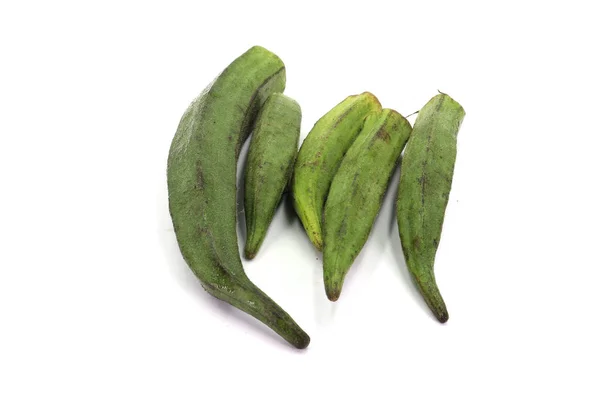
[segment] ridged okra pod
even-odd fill
[[[443,323],[448,320],[447,308],[438,288],[434,273],[434,262],[440,239],[445,212],[451,187],[456,156],[457,134],[465,113],[461,105],[445,94],[439,94],[431,99],[419,112],[402,161],[397,201],[397,219],[402,247],[407,266],[420,292],[436,318]]]
[[[230,64],[202,93],[188,108],[181,119],[170,148],[167,171],[169,198],[169,207],[178,244],[185,261],[210,294],[233,305],[260,320],[297,348],[306,348],[309,342],[309,337],[286,312],[250,281],[244,271],[239,254],[236,230],[236,168],[240,147],[248,136],[260,107],[271,93],[283,91],[285,86],[285,66],[276,55],[261,47],[253,47]]]
[[[250,259],[254,258],[263,241],[283,193],[290,179],[297,153],[301,121],[301,110],[299,104],[292,99],[280,93],[272,93],[261,109],[252,136],[245,171],[245,189],[244,193],[247,235],[245,247],[245,256]]]
[[[321,225],[324,206],[331,182],[345,154],[362,128],[366,116],[371,112],[381,110],[381,106],[377,98],[368,91],[361,94],[349,96],[319,119],[311,130],[302,144],[296,161],[292,183],[295,210],[299,217],[311,242],[318,250],[322,250],[323,242]]]
[[[390,108],[371,113],[366,119],[362,130],[348,151],[332,181],[324,211],[324,263],[323,268],[324,280],[327,297],[332,301],[336,301],[339,297],[346,274],[367,240],[381,205],[391,177],[411,131],[410,123],[400,114]]]

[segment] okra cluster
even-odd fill
[[[413,126],[397,111],[382,107],[376,96],[368,92],[347,97],[317,121],[298,150],[301,122],[301,108],[297,102],[283,94],[286,82],[285,67],[280,57],[256,45],[233,61],[191,104],[183,115],[171,144],[167,169],[170,214],[182,256],[207,292],[260,320],[297,348],[306,348],[311,339],[282,308],[250,281],[245,273],[238,248],[236,228],[236,169],[240,148],[252,131],[252,137],[244,173],[244,203],[247,231],[244,255],[248,259],[254,258],[261,246],[284,192],[289,186],[295,210],[311,242],[323,255],[323,275],[326,296],[332,301],[338,301],[346,274],[367,240],[396,166],[401,162],[401,171],[397,197],[397,221],[406,265],[430,309],[440,322],[446,322],[449,315],[435,280],[434,264],[452,181],[456,152],[456,137],[465,113],[462,107],[448,95],[441,93],[432,98],[420,111]]]

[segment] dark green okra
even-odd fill
[[[261,47],[253,47],[230,64],[203,92],[187,109],[180,122],[169,152],[167,173],[168,177],[169,207],[179,247],[186,262],[208,292],[214,296],[229,303],[260,320],[297,348],[307,348],[310,339],[288,314],[249,280],[244,271],[239,254],[236,229],[236,168],[240,147],[248,136],[260,107],[271,93],[283,91],[285,86],[285,66],[276,55]]]
[[[296,101],[280,93],[272,93],[261,109],[252,135],[245,172],[245,210],[247,233],[245,248],[245,256],[250,259],[254,258],[260,247],[265,237],[273,216],[292,173],[298,148],[301,120],[301,109]]]
[[[437,319],[443,323],[449,319],[445,303],[437,286],[434,273],[434,264],[436,252],[439,244],[445,213],[451,187],[456,155],[457,134],[465,113],[461,105],[445,94],[439,94],[431,99],[420,111],[416,120],[402,160],[397,202],[397,219],[402,247],[407,266],[427,304]]]
[[[336,301],[339,297],[346,274],[367,240],[381,205],[391,177],[411,131],[410,123],[401,115],[390,108],[368,114],[366,118],[362,130],[346,154],[331,184],[324,210],[324,280],[327,297],[332,301]]]

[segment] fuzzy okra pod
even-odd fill
[[[363,126],[365,117],[372,112],[381,110],[381,106],[377,98],[368,91],[361,94],[349,96],[319,119],[309,133],[303,143],[297,157],[292,180],[292,188],[295,209],[310,240],[318,250],[322,250],[323,242],[321,225],[324,204],[333,178],[344,156]]]
[[[327,297],[332,301],[336,301],[339,297],[346,274],[367,240],[381,205],[391,177],[411,131],[410,123],[400,114],[390,109],[385,109],[379,112],[373,112],[367,116],[362,130],[348,151],[332,181],[324,211],[324,261],[323,268],[324,280]]]
[[[407,266],[420,292],[436,318],[442,323],[448,321],[448,314],[445,303],[437,286],[434,273],[434,262],[440,239],[444,217],[452,182],[456,155],[457,134],[465,113],[461,105],[445,94],[439,94],[431,99],[419,112],[402,161],[397,201],[397,219],[402,247]]]
[[[185,261],[210,294],[234,306],[260,320],[297,348],[307,348],[310,338],[286,312],[249,280],[244,271],[239,254],[236,229],[236,169],[240,148],[250,131],[260,107],[271,93],[283,91],[285,86],[285,66],[276,55],[259,46],[250,49],[230,64],[191,104],[182,117],[170,148],[167,171],[169,198],[169,207],[178,244]]]
[[[245,171],[245,210],[247,233],[245,248],[245,256],[250,259],[254,258],[262,243],[285,188],[290,179],[296,157],[300,132],[301,116],[301,109],[296,101],[280,93],[272,93],[261,109],[251,139]]]

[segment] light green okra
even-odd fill
[[[452,183],[456,154],[457,134],[465,113],[461,105],[445,94],[439,94],[431,99],[420,111],[414,125],[410,140],[408,141],[402,162],[397,201],[397,219],[402,247],[407,266],[416,284],[430,309],[438,320],[443,323],[448,320],[448,312],[444,301],[437,286],[434,273],[434,262],[439,243],[447,204]]]
[[[331,182],[346,152],[362,128],[366,116],[371,112],[381,110],[381,106],[377,98],[368,91],[361,94],[349,96],[318,120],[303,142],[296,161],[292,183],[292,188],[295,209],[301,221],[310,240],[318,250],[322,250],[323,242],[321,225],[324,206]]]
[[[301,118],[301,109],[298,103],[292,99],[280,93],[272,93],[261,109],[252,135],[245,172],[245,210],[247,233],[245,248],[245,256],[250,259],[254,258],[264,239],[276,209],[280,202],[284,190],[290,179],[297,152],[300,132]]]
[[[253,47],[230,64],[202,94],[191,104],[182,117],[170,148],[167,171],[170,213],[180,250],[187,264],[210,294],[236,307],[260,320],[297,348],[307,348],[310,338],[286,312],[249,280],[244,271],[239,254],[236,229],[236,168],[240,147],[248,136],[260,107],[271,93],[283,91],[285,86],[285,66],[276,55],[261,47]]]
[[[367,240],[381,205],[391,177],[411,131],[410,123],[400,114],[390,108],[369,114],[366,118],[362,130],[348,151],[332,181],[324,211],[324,280],[327,297],[332,301],[336,301],[339,297],[346,274]]]

